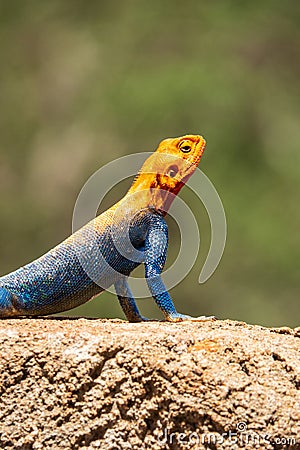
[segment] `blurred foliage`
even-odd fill
[[[125,2],[104,0],[91,2],[59,0],[48,1],[0,1],[0,48],[1,54],[0,89],[0,211],[0,273],[4,274],[36,258],[70,234],[72,211],[77,196],[84,182],[97,169],[113,159],[133,152],[153,150],[162,138],[190,133],[202,133],[209,143],[200,167],[212,180],[223,201],[228,221],[228,240],[224,256],[214,276],[204,285],[198,285],[198,276],[208,248],[210,236],[209,223],[202,206],[186,188],[182,194],[200,221],[202,244],[199,257],[192,271],[171,293],[179,310],[194,315],[209,314],[271,326],[287,325],[299,327],[299,297],[300,225],[299,198],[300,176],[299,80],[300,4],[297,0],[207,1],[188,0],[184,2],[132,0]],[[123,316],[113,294],[104,293],[101,297],[69,313],[106,317]],[[176,226],[170,220],[171,236],[170,260],[176,256],[179,235]],[[140,300],[142,312],[154,317],[160,317],[152,301]],[[124,185],[115,191],[117,201],[124,193]]]

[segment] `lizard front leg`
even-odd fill
[[[124,276],[114,283],[114,285],[119,302],[126,317],[130,322],[137,322],[146,321],[149,320],[141,315],[138,309],[134,298],[128,284],[127,277]]]
[[[145,241],[145,275],[149,289],[157,305],[161,310],[167,321],[178,322],[189,320],[190,321],[198,321],[213,320],[216,318],[203,316],[194,318],[190,316],[178,313],[170,296],[161,278],[161,274],[165,264],[168,245],[168,230],[167,225],[163,217],[155,214],[150,222],[148,232]]]

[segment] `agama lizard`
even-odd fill
[[[128,192],[123,199],[88,223],[50,251],[34,261],[5,276],[0,278],[0,316],[31,316],[44,315],[66,311],[86,302],[109,287],[114,285],[120,304],[128,320],[132,322],[148,320],[141,316],[129,287],[127,279],[132,271],[143,261],[145,268],[145,276],[150,291],[157,305],[164,315],[166,320],[174,322],[185,320],[206,320],[205,316],[194,318],[178,313],[161,279],[161,273],[165,263],[168,244],[168,229],[164,218],[174,198],[195,170],[202,156],[206,143],[203,137],[196,135],[187,135],[182,137],[163,140],[153,154],[146,160]]]

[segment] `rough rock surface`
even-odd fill
[[[170,449],[300,449],[300,329],[270,329],[229,321],[172,324],[163,322],[132,324],[118,320],[58,319],[3,319],[0,324],[1,351],[0,448],[11,449]]]

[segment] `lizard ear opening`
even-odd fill
[[[167,172],[167,175],[172,178],[173,178],[177,175],[178,171],[178,167],[175,165],[171,165],[173,166],[170,166]]]
[[[189,141],[185,140],[183,141],[179,144],[179,146],[180,150],[185,153],[187,153],[191,151],[191,143]]]

